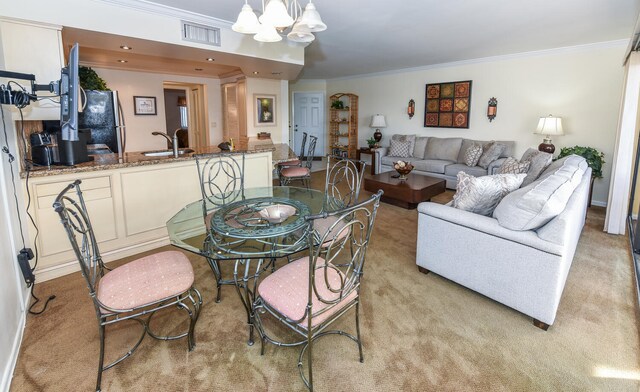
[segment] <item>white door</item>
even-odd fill
[[[325,155],[325,141],[326,137],[325,128],[324,103],[325,105],[324,93],[310,92],[294,92],[294,102],[293,113],[294,121],[293,144],[295,153],[299,155],[304,131],[310,136],[314,136],[318,138],[315,151],[314,156],[321,157]],[[309,139],[307,139],[307,147],[308,149]]]

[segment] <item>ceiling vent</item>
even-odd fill
[[[217,46],[221,46],[220,33],[220,28],[182,21],[182,40],[200,43]]]

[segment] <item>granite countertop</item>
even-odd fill
[[[182,154],[177,158],[170,156],[157,157],[146,156],[141,152],[132,152],[126,153],[120,158],[117,153],[90,155],[95,158],[93,161],[81,163],[77,165],[71,166],[56,165],[48,167],[35,167],[30,170],[29,177],[41,177],[75,173],[117,169],[121,168],[170,163],[195,159],[195,155],[202,154],[218,153],[223,152],[216,146],[207,147],[194,149],[195,151],[191,153]],[[246,145],[240,146],[235,150],[229,153],[258,153],[271,151],[273,164],[295,158],[296,156],[288,145],[283,143],[274,144],[270,139],[259,139],[251,137]],[[24,171],[20,173],[21,178],[25,178],[27,173]]]

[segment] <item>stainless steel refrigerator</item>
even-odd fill
[[[125,152],[126,142],[126,133],[125,122],[117,92],[110,91],[84,90],[86,97],[84,108],[79,114],[79,129],[91,129],[91,138],[88,146],[90,154],[114,152],[120,155]]]

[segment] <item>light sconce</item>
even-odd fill
[[[496,116],[497,114],[497,98],[493,97],[489,99],[488,103],[487,116],[491,123]]]
[[[411,120],[416,112],[416,101],[415,101],[412,99],[409,100],[409,105],[407,108],[407,115],[409,116],[409,120]]]

